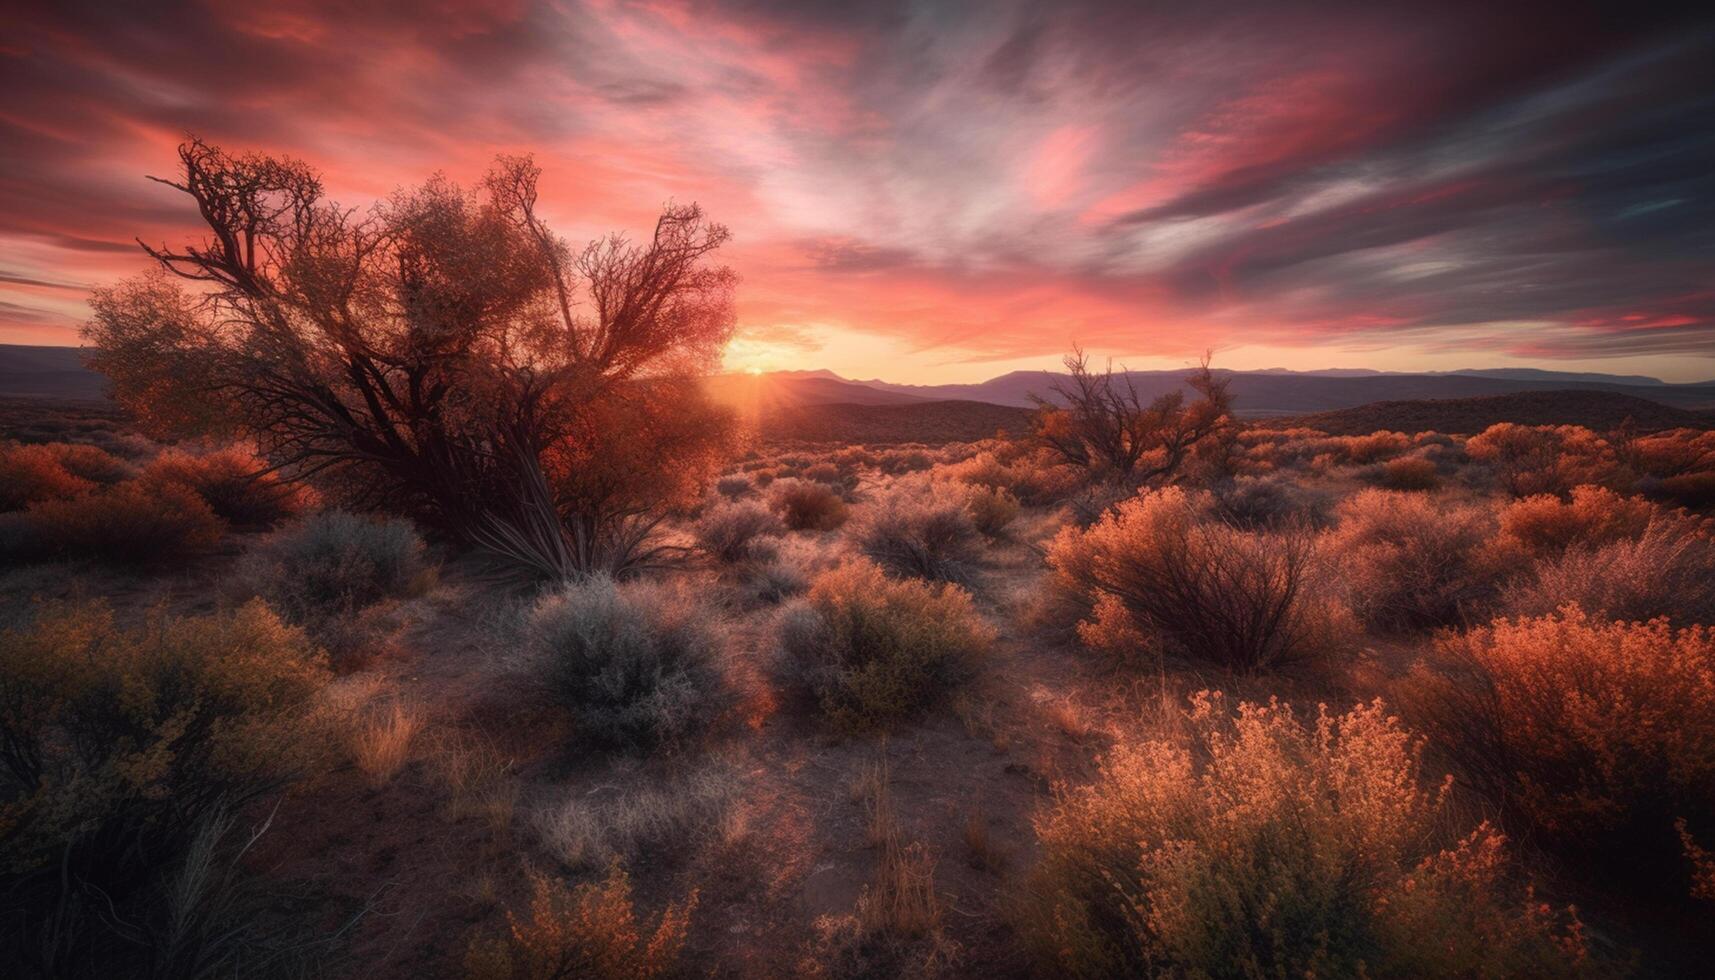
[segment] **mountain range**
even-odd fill
[[[1715,409],[1715,381],[1692,384],[1670,384],[1652,377],[1525,368],[1475,369],[1447,372],[1395,373],[1355,369],[1293,371],[1278,369],[1217,372],[1230,380],[1237,414],[1250,417],[1293,416],[1347,409],[1382,401],[1465,399],[1548,391],[1610,392],[1692,411]],[[1054,400],[1054,389],[1067,375],[1048,371],[1014,371],[979,383],[914,385],[845,378],[827,369],[715,375],[706,381],[711,395],[723,402],[754,412],[812,405],[886,406],[960,401],[1018,408],[1034,406],[1033,395]],[[53,397],[90,401],[103,398],[103,379],[84,366],[79,348],[0,345],[0,396]],[[1189,370],[1131,371],[1122,374],[1146,401],[1185,386]]]

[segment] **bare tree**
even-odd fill
[[[1175,390],[1146,403],[1126,373],[1115,374],[1111,365],[1100,374],[1090,370],[1087,355],[1077,348],[1064,359],[1070,378],[1052,387],[1062,405],[1049,399],[1035,398],[1039,411],[1035,436],[1065,462],[1087,468],[1100,477],[1140,484],[1170,480],[1178,474],[1192,452],[1230,425],[1231,401],[1227,381],[1212,374],[1208,355],[1185,383],[1201,397],[1188,403],[1183,390]]]
[[[729,237],[695,206],[667,206],[647,243],[610,235],[575,254],[537,215],[538,168],[526,157],[500,158],[476,196],[438,176],[362,214],[326,201],[319,176],[297,161],[258,155],[233,156],[194,138],[180,146],[181,178],[161,181],[193,199],[210,235],[180,249],[144,246],[158,272],[99,293],[86,337],[96,349],[91,363],[110,377],[115,395],[155,428],[177,431],[226,428],[253,435],[279,470],[329,484],[357,504],[396,509],[481,545],[517,538],[535,541],[542,566],[563,575],[631,561],[638,550],[612,547],[636,515],[659,505],[683,480],[654,478],[663,470],[694,475],[702,458],[679,437],[694,433],[699,447],[722,439],[719,415],[685,379],[712,362],[732,334],[734,273],[705,262]],[[639,428],[619,435],[632,450],[655,440],[688,454],[624,488],[587,478],[608,462],[588,449],[592,412]],[[605,544],[571,549],[568,561],[547,538],[582,533]],[[617,411],[616,404],[658,404],[663,388],[673,388],[674,412]]]

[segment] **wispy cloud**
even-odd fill
[[[133,239],[170,240],[193,231],[194,217],[172,192],[140,178],[171,167],[173,145],[187,131],[233,147],[290,153],[323,168],[336,195],[356,204],[439,171],[470,181],[496,152],[536,151],[554,219],[576,237],[644,225],[663,199],[697,200],[734,228],[743,333],[754,344],[823,348],[832,332],[975,362],[1051,356],[1071,341],[1173,357],[1209,346],[1467,349],[1473,357],[1658,358],[1665,367],[1715,350],[1715,108],[1715,25],[1574,4],[1187,4],[1183,5],[836,3],[747,0],[352,4],[339,0],[245,5],[61,3],[14,15],[0,53],[0,339],[73,339],[81,306],[60,287],[107,281],[142,268]]]

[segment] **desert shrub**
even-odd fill
[[[1574,544],[1598,546],[1624,538],[1641,536],[1660,511],[1655,505],[1642,497],[1625,497],[1601,486],[1583,485],[1573,489],[1569,501],[1552,494],[1540,494],[1519,499],[1504,507],[1499,514],[1499,529],[1502,541],[1523,553],[1535,557],[1558,555]]]
[[[143,479],[184,485],[195,491],[220,518],[236,526],[265,527],[301,512],[307,502],[305,488],[283,482],[258,456],[237,447],[226,447],[201,453],[193,453],[176,449],[165,450],[144,468]]]
[[[637,980],[675,975],[697,899],[695,891],[683,902],[668,905],[653,924],[640,922],[632,898],[629,876],[616,864],[603,880],[569,888],[561,881],[538,872],[531,875],[532,895],[529,910],[523,915],[508,911],[509,931],[502,937],[478,937],[466,951],[465,974],[475,980],[559,980],[573,977],[594,980]]]
[[[61,456],[52,445],[15,445],[0,448],[0,511],[20,510],[34,503],[75,497],[93,490],[95,483],[91,479],[78,475],[67,468]]]
[[[570,710],[580,733],[595,742],[612,745],[649,746],[682,738],[700,730],[719,708],[722,682],[716,665],[722,642],[709,610],[686,593],[663,583],[643,581],[618,584],[603,575],[567,584],[541,598],[526,616],[524,644],[533,670],[549,697]]]
[[[1357,436],[1335,437],[1337,448],[1334,453],[1340,461],[1359,465],[1373,463],[1392,458],[1406,451],[1411,445],[1411,439],[1403,433],[1390,431],[1378,431],[1367,435]]]
[[[1001,536],[1019,513],[1021,503],[1011,492],[1003,488],[974,487],[965,495],[965,507],[975,528],[984,535],[993,538]]]
[[[1211,516],[1209,498],[1173,487],[1145,492],[1123,502],[1086,530],[1064,527],[1049,548],[1048,560],[1059,586],[1084,602],[1094,616],[1079,633],[1092,645],[1123,649],[1137,640],[1197,662],[1236,671],[1251,671],[1325,656],[1341,647],[1348,632],[1334,603],[1317,592],[1318,562],[1313,535],[1300,528],[1271,533],[1242,531]]]
[[[319,694],[328,679],[325,661],[301,632],[285,625],[260,602],[226,614],[183,619],[154,614],[137,630],[120,629],[103,606],[50,606],[33,623],[0,634],[0,851],[0,972],[15,976],[200,976],[233,973],[234,960],[256,937],[247,909],[232,908],[233,849],[226,839],[232,810],[310,770],[322,754]]]
[[[770,489],[769,506],[780,515],[789,529],[823,531],[832,530],[842,525],[848,517],[848,507],[838,492],[824,484],[792,478],[785,478],[775,481]]]
[[[876,565],[855,560],[816,578],[805,601],[786,612],[780,633],[787,682],[813,695],[824,712],[838,725],[855,729],[882,727],[911,716],[940,700],[970,674],[995,637],[978,615],[967,592],[955,585],[889,579]]]
[[[1233,717],[1220,694],[1195,696],[1184,741],[1123,742],[1104,759],[1094,784],[1057,788],[1055,801],[1034,820],[1044,856],[1028,883],[1024,930],[1050,973],[1080,977],[1163,976],[1553,976],[1583,973],[1584,954],[1576,920],[1566,922],[1513,883],[1502,837],[1485,823],[1461,836],[1446,834],[1445,794],[1424,786],[1420,743],[1377,702],[1337,716],[1322,710],[1311,724],[1295,720],[1288,706],[1241,704]]]
[[[1662,619],[1646,623],[1597,621],[1571,606],[1551,616],[1499,621],[1458,636],[1443,636],[1402,687],[1403,707],[1472,784],[1506,805],[1505,812],[1548,845],[1643,881],[1664,877],[1684,885],[1680,838],[1673,824],[1683,818],[1695,836],[1715,833],[1715,636],[1704,626],[1675,630]]]
[[[433,583],[435,573],[420,536],[407,520],[365,517],[341,511],[324,511],[277,531],[252,549],[241,564],[239,579],[295,623],[318,624],[337,617],[348,616],[385,599],[420,593]]]
[[[1392,459],[1380,465],[1376,481],[1386,489],[1401,491],[1432,491],[1438,484],[1438,468],[1433,461],[1422,456],[1411,456]]]
[[[839,488],[843,488],[846,484],[846,476],[839,466],[828,462],[823,462],[806,467],[801,474],[804,479],[825,484]]]
[[[1649,491],[1652,496],[1676,505],[1697,510],[1707,510],[1715,508],[1715,470],[1677,475],[1649,483]]]
[[[693,534],[700,549],[718,561],[728,564],[769,558],[773,553],[772,540],[785,533],[786,528],[778,516],[761,504],[752,502],[730,502],[712,508],[699,519],[693,529]]]
[[[934,461],[926,451],[915,449],[910,450],[891,450],[876,455],[875,466],[888,475],[899,475],[927,470],[934,466]]]
[[[1331,520],[1333,502],[1328,493],[1305,488],[1297,480],[1286,477],[1241,475],[1217,484],[1213,490],[1216,508],[1221,517],[1236,526],[1246,528],[1268,528],[1292,525],[1323,526]]]
[[[1543,493],[1562,493],[1580,484],[1608,484],[1618,479],[1618,461],[1611,446],[1591,431],[1577,426],[1527,426],[1510,423],[1498,423],[1466,441],[1465,450],[1471,459],[1484,463],[1493,469],[1500,484],[1514,496],[1523,497]]]
[[[716,483],[716,491],[726,498],[734,499],[748,495],[754,490],[750,477],[740,474],[720,477]]]
[[[1028,453],[1019,452],[1006,462],[994,451],[981,452],[945,468],[949,477],[974,486],[1009,492],[1022,503],[1034,506],[1050,504],[1063,500],[1084,486],[1087,481],[1086,471],[1082,468],[1057,462],[1047,451],[1038,450]]]
[[[862,509],[852,536],[864,554],[895,575],[915,576],[932,580],[966,582],[980,557],[979,534],[964,504],[956,498],[938,498],[928,486],[901,486]]]
[[[1523,575],[1507,583],[1501,594],[1500,607],[1513,616],[1549,614],[1572,602],[1594,616],[1611,620],[1643,621],[1663,616],[1680,625],[1715,623],[1715,541],[1685,520],[1657,516],[1636,538],[1624,537],[1598,545],[1574,544],[1563,552],[1535,561]]]
[[[1502,571],[1488,544],[1493,535],[1494,516],[1482,506],[1451,504],[1426,495],[1367,489],[1342,502],[1339,508],[1339,526],[1329,535],[1328,553],[1338,557],[1349,588],[1352,607],[1365,624],[1375,629],[1408,630],[1455,624],[1491,601],[1499,585]]]
[[[94,445],[75,443],[57,443],[44,447],[52,452],[64,469],[75,476],[99,484],[112,484],[117,483],[133,475],[133,468],[104,449]]]
[[[187,487],[134,480],[76,497],[36,502],[24,514],[41,548],[51,555],[128,564],[141,564],[175,560],[207,550],[221,538],[225,526],[204,501]]]

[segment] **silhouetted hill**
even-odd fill
[[[1574,389],[1620,393],[1686,409],[1715,408],[1715,384],[1673,385],[1642,377],[1637,384],[1622,383],[1619,376],[1588,376],[1550,372],[1537,375],[1524,369],[1505,369],[1495,372],[1431,374],[1344,374],[1216,371],[1230,379],[1237,413],[1249,417],[1299,414],[1349,408],[1384,400],[1477,398],[1524,392]],[[1017,371],[977,384],[915,386],[865,382],[872,387],[922,398],[975,400],[1015,406],[1031,406],[1030,395],[1051,396],[1054,384],[1066,376],[1053,371]],[[1142,397],[1151,399],[1182,387],[1188,371],[1132,371],[1126,375]]]
[[[755,421],[759,437],[766,443],[800,442],[846,444],[887,444],[913,442],[932,444],[988,438],[1003,429],[1015,435],[1026,432],[1032,412],[1021,408],[966,401],[939,401],[892,405],[816,404],[781,408],[761,414]]]
[[[1715,429],[1715,413],[1686,411],[1634,396],[1604,391],[1578,390],[1531,391],[1479,398],[1382,401],[1347,409],[1272,419],[1265,423],[1270,427],[1309,427],[1337,435],[1361,435],[1384,429],[1412,433],[1423,431],[1472,434],[1500,422],[1534,425],[1581,425],[1600,432],[1614,429],[1629,419],[1643,432],[1677,428]]]
[[[845,380],[823,373],[777,372],[757,375],[745,374],[716,375],[705,379],[705,389],[716,400],[748,412],[786,407],[835,404],[878,405],[897,405],[919,403],[928,400],[911,395],[884,390]]]
[[[77,400],[105,400],[105,378],[85,367],[80,348],[16,345],[0,345],[0,396],[23,397],[40,397]]]

